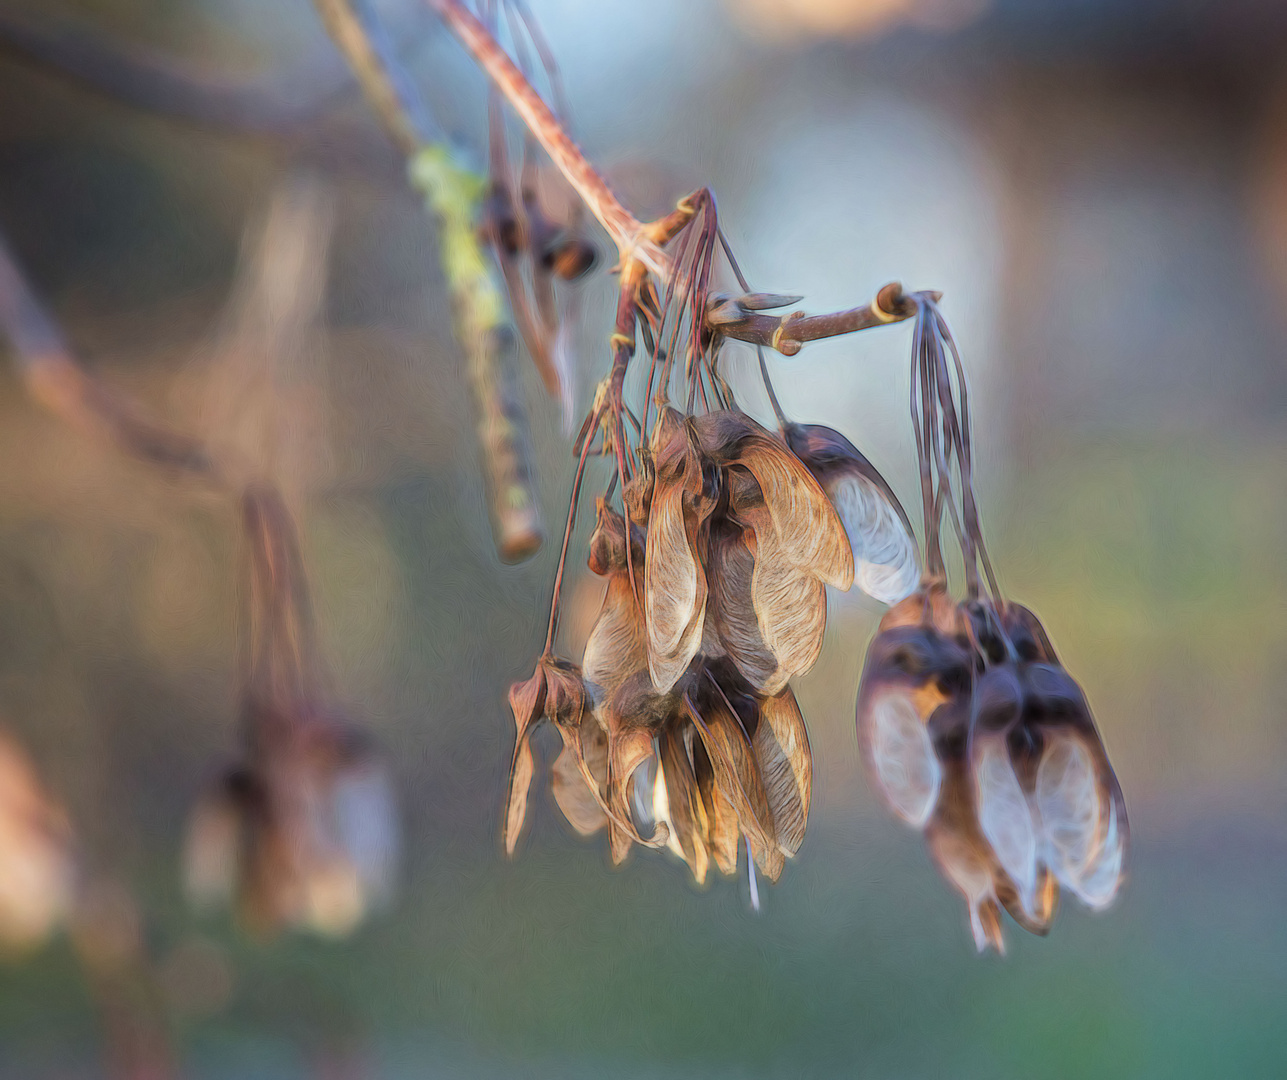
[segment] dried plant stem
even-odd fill
[[[561,549],[552,594],[551,607],[543,655],[550,655],[557,630],[557,620],[561,590],[571,535],[574,527],[582,479],[590,448],[593,441],[593,433],[603,414],[603,406],[596,406],[591,413],[588,425],[589,433],[584,441],[579,455]]]
[[[748,311],[739,320],[721,323],[718,328],[724,336],[756,345],[770,347],[787,356],[795,356],[805,343],[909,319],[916,314],[916,305],[903,292],[901,284],[896,282],[882,287],[873,303],[845,311],[809,317],[803,312],[794,312],[780,317]]]
[[[621,289],[612,341],[614,358],[612,370],[607,381],[607,394],[598,398],[583,427],[578,462],[553,591],[550,616],[544,652],[550,654],[557,629],[557,619],[561,589],[571,535],[573,530],[585,465],[597,428],[606,415],[611,423],[611,436],[617,460],[617,473],[624,487],[625,474],[622,390],[626,372],[635,350],[634,330],[638,310],[636,296],[644,278],[643,264],[631,261],[623,269]],[[627,537],[626,550],[628,571],[633,588],[634,569]]]
[[[587,159],[549,107],[483,24],[457,0],[426,0],[505,96],[510,105],[583,201],[609,234],[623,259],[636,258],[663,281],[670,273],[670,259],[648,234],[644,225],[621,204],[602,176]]]

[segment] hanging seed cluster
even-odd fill
[[[925,575],[918,591],[887,612],[868,650],[857,705],[858,734],[871,777],[892,811],[923,832],[939,869],[966,900],[976,947],[1004,950],[1000,913],[1003,908],[1025,929],[1042,935],[1049,930],[1062,888],[1096,911],[1111,903],[1121,881],[1128,829],[1123,797],[1082,690],[1061,665],[1041,623],[1030,610],[1001,597],[984,544],[972,487],[969,409],[960,359],[933,296],[920,296],[914,329],[912,410],[919,455],[927,553]],[[966,587],[962,602],[951,599],[940,541],[944,516],[960,544]]]
[[[655,241],[673,243],[677,270],[663,294],[637,262],[624,265],[614,344],[614,365],[582,427],[573,514],[591,449],[611,459],[615,468],[598,500],[587,565],[607,581],[603,605],[578,665],[554,655],[558,583],[546,648],[533,676],[510,691],[518,734],[505,823],[505,846],[512,852],[523,824],[534,767],[531,734],[545,720],[557,727],[564,746],[550,773],[554,797],[574,828],[587,835],[606,830],[611,858],[620,863],[634,844],[670,848],[702,883],[713,865],[724,874],[735,874],[743,846],[759,872],[774,881],[801,846],[808,818],[813,770],[808,735],[790,681],[814,666],[826,627],[827,585],[846,590],[855,582],[887,604],[899,601],[916,587],[920,576],[916,546],[902,508],[875,469],[844,437],[828,428],[781,422],[778,431],[767,430],[740,409],[720,367],[725,337],[707,312],[717,305],[735,317],[792,300],[745,292],[734,298],[711,296],[710,281],[721,238],[710,193],[698,192],[656,226]],[[623,393],[640,334],[649,368],[640,409],[630,409]]]
[[[523,826],[535,767],[532,734],[545,721],[557,728],[563,746],[549,773],[554,798],[573,828],[587,836],[606,831],[612,862],[623,861],[633,845],[671,850],[702,884],[714,868],[735,875],[743,848],[754,899],[756,871],[774,881],[801,847],[808,819],[813,768],[807,729],[790,683],[819,657],[827,619],[827,588],[859,588],[890,607],[869,650],[858,696],[858,732],[871,777],[892,811],[922,831],[943,873],[966,899],[977,946],[1002,948],[1001,908],[1034,933],[1048,930],[1062,888],[1096,909],[1110,903],[1120,882],[1127,830],[1124,802],[1082,692],[1062,667],[1036,616],[1001,597],[984,545],[973,488],[969,407],[963,368],[933,293],[899,299],[915,312],[911,411],[919,454],[926,551],[923,569],[906,513],[882,476],[846,437],[827,427],[788,421],[779,407],[761,356],[760,367],[779,425],[769,431],[741,410],[720,365],[727,336],[797,351],[781,339],[810,321],[758,314],[799,299],[751,292],[726,246],[709,192],[701,190],[646,230],[674,259],[664,290],[640,263],[623,259],[611,374],[600,386],[576,443],[579,459],[545,648],[533,675],[509,692],[517,733],[504,826],[505,848],[512,854]],[[603,603],[579,664],[554,654],[560,588],[589,455],[610,459],[612,472],[597,500],[587,563],[606,583]],[[945,518],[962,551],[965,596],[951,600],[942,548]],[[625,387],[638,350],[649,366],[638,408],[630,408]],[[711,291],[721,253],[743,291],[733,297]],[[901,317],[876,305],[866,326]]]

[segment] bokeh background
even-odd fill
[[[1067,904],[1048,940],[1009,928],[1010,956],[975,957],[962,904],[936,874],[918,837],[883,812],[863,777],[853,731],[852,700],[877,606],[836,596],[824,659],[798,686],[819,769],[809,839],[755,915],[743,880],[696,889],[678,864],[649,852],[612,871],[602,843],[575,839],[542,789],[517,860],[502,857],[498,816],[513,730],[503,696],[539,652],[556,550],[509,568],[493,555],[463,362],[452,339],[433,233],[304,0],[4,0],[3,17],[57,19],[205,78],[260,79],[309,106],[268,122],[258,109],[201,123],[132,109],[0,48],[0,227],[89,367],[180,425],[202,425],[242,242],[285,176],[305,172],[328,188],[333,227],[320,320],[281,400],[288,427],[314,439],[282,478],[296,493],[334,694],[386,747],[403,809],[406,854],[397,904],[344,941],[244,939],[227,918],[195,916],[184,903],[178,869],[187,809],[236,743],[236,533],[232,510],[68,430],[33,404],[8,366],[0,376],[0,710],[74,820],[86,863],[134,891],[185,1074],[195,1077],[1272,1077],[1287,1074],[1287,568],[1287,7],[1272,0],[531,0],[562,66],[581,141],[642,214],[709,183],[742,266],[757,288],[804,294],[811,311],[866,302],[886,280],[942,291],[973,381],[983,513],[1004,589],[1036,609],[1090,698],[1128,798],[1134,846],[1120,901],[1099,917]],[[841,428],[912,504],[915,455],[906,417],[908,327],[818,344],[772,366],[788,413]],[[100,1016],[65,939],[0,966],[0,1076],[22,1078],[102,1076]],[[381,4],[443,127],[476,152],[483,146],[485,84],[422,6]],[[526,372],[546,522],[559,529],[571,470],[556,410]],[[582,403],[605,368],[611,283],[602,272],[584,289],[579,388]],[[567,636],[585,634],[597,604],[597,581],[581,570]],[[766,414],[746,350],[729,356],[750,411]]]

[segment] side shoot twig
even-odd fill
[[[497,549],[503,561],[518,562],[534,554],[544,537],[536,495],[525,414],[517,380],[515,336],[505,317],[505,304],[478,237],[475,214],[485,188],[484,180],[459,164],[439,134],[407,74],[400,68],[387,37],[366,0],[314,0],[317,10],[338,48],[343,52],[381,120],[408,159],[409,179],[437,224],[440,260],[450,293],[457,337],[466,351],[470,380],[478,411],[479,431]]]

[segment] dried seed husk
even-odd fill
[[[853,556],[844,527],[826,494],[808,469],[786,446],[745,414],[723,410],[693,419],[692,425],[703,453],[716,465],[744,467],[756,480],[777,537],[777,547],[788,564],[813,574],[817,579],[845,591],[852,585],[854,572]],[[741,515],[736,502],[732,510]]]
[[[534,759],[530,741],[535,730],[545,719],[553,722],[565,735],[565,745],[569,734],[578,734],[587,713],[587,695],[580,668],[565,660],[546,654],[538,662],[535,672],[529,679],[512,685],[508,696],[516,727],[516,744],[511,766],[503,829],[503,838],[507,854],[512,855],[524,823],[534,768]]]
[[[776,828],[752,740],[758,720],[758,708],[755,701],[723,686],[700,685],[692,695],[684,694],[684,704],[710,759],[717,787],[734,809],[740,831],[747,836],[758,866],[769,880],[776,880],[782,869],[783,855],[776,841]],[[750,714],[749,723],[735,709],[733,698]]]
[[[706,842],[717,867],[724,876],[733,876],[737,872],[740,833],[737,813],[718,785],[713,765],[696,728],[690,725],[686,735],[708,826]]]
[[[756,537],[730,519],[722,518],[712,524],[709,548],[709,572],[710,591],[707,604],[706,636],[701,651],[708,656],[726,655],[736,664],[740,672],[758,692],[768,695],[777,694],[786,685],[791,673],[780,665],[776,656],[765,642],[753,597],[755,555],[751,552]]]
[[[915,590],[920,579],[919,555],[908,517],[889,485],[871,463],[842,434],[822,425],[786,424],[783,433],[789,447],[814,475],[833,504],[847,534],[853,554],[855,584],[875,599],[890,606],[903,600]]]
[[[671,846],[689,866],[698,885],[704,884],[710,863],[707,843],[710,827],[696,775],[686,745],[683,731],[672,729],[663,734],[659,741],[660,755],[659,770],[666,801],[666,818],[671,829]]]
[[[1021,666],[1025,681],[1025,738],[1015,756],[1017,770],[1032,800],[1043,830],[1045,856],[1059,880],[1092,909],[1099,910],[1112,903],[1120,884],[1130,834],[1124,798],[1082,690],[1063,668],[1051,664],[1033,663]]]
[[[810,671],[820,654],[826,627],[827,601],[824,584],[816,575],[792,562],[763,508],[742,510],[741,517],[749,527],[746,534],[753,542],[747,546],[754,559],[751,587],[751,597],[762,640],[777,662],[778,671],[765,684],[765,690],[776,690],[789,678]]]
[[[793,691],[787,686],[778,695],[760,701],[760,716],[753,740],[755,752],[774,824],[777,844],[785,856],[792,857],[799,851],[806,829],[811,799],[812,761],[807,731]]]
[[[601,806],[605,794],[607,779],[607,736],[595,718],[587,711],[576,733],[569,728],[563,731],[564,745],[552,768],[551,788],[556,802],[573,828],[583,836],[590,836],[607,825],[608,819]],[[596,782],[598,797],[591,789],[582,769],[582,759]]]
[[[943,769],[942,790],[924,832],[932,854],[941,872],[966,900],[976,947],[983,952],[989,945],[1004,953],[1004,941],[999,918],[1000,907],[1006,909],[1021,927],[1040,936],[1047,933],[1056,911],[1058,892],[1054,879],[1042,866],[1037,868],[1029,902],[1024,903],[1019,888],[1003,867],[980,825],[967,749],[970,715],[968,703],[957,700],[936,710],[929,724],[935,751]]]
[[[534,768],[534,761],[530,743],[531,733],[545,715],[547,687],[544,665],[538,664],[536,671],[528,680],[514,683],[510,689],[508,697],[516,728],[516,742],[510,770],[504,821],[503,837],[506,853],[512,856],[525,820],[527,805]]]
[[[652,453],[656,471],[646,539],[644,593],[649,669],[657,691],[668,692],[687,668],[699,649],[704,630],[707,584],[704,562],[706,525],[716,503],[707,490],[707,479],[688,424],[675,409],[664,409],[653,435]]]
[[[924,827],[932,815],[945,778],[928,724],[938,709],[953,706],[968,709],[973,666],[969,652],[959,636],[954,608],[942,606],[932,590],[910,597],[887,613],[868,649],[857,702],[857,727],[864,760],[874,785],[892,811],[914,827]]]

